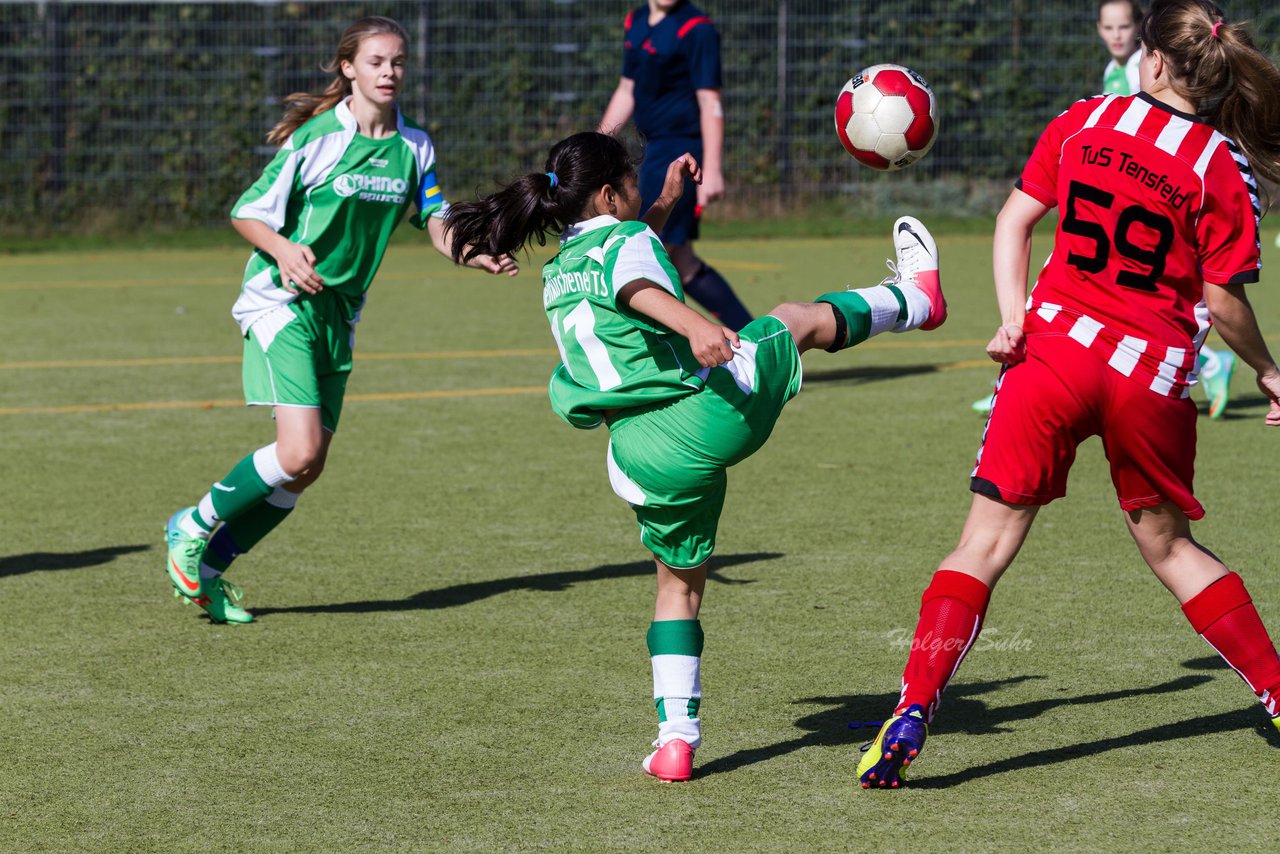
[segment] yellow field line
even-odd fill
[[[149,279],[75,279],[34,282],[0,283],[0,291],[55,289],[104,289],[127,288],[196,287],[222,286],[233,292],[238,291],[240,284],[234,274],[223,277],[180,278],[172,277]],[[479,273],[472,271],[446,269],[418,274],[385,273],[378,276],[376,281],[424,282],[440,278],[465,278],[480,277]]]
[[[92,413],[206,409],[240,407],[246,405],[239,398],[201,401],[155,401],[22,407],[0,407],[0,416],[76,414],[88,414]],[[347,395],[345,400],[368,402],[443,399],[459,399],[485,397],[522,395],[546,392],[546,385],[523,387],[358,394]],[[937,364],[932,366],[936,371],[947,371],[994,367],[994,362],[984,359]]]
[[[0,362],[0,370],[17,370],[63,368],[100,368],[165,366],[240,363],[241,355],[221,355],[216,356],[168,357],[122,359],[30,361],[20,362]],[[356,361],[433,360],[498,358],[535,356],[554,356],[558,351],[549,348],[476,351],[359,353]]]
[[[241,407],[246,406],[242,399],[226,400],[141,402],[31,407],[16,407],[0,408],[0,416],[59,414],[82,414],[108,412],[123,412]],[[546,392],[546,385],[523,387],[390,393],[354,394],[345,396],[346,401],[388,401],[468,398],[533,394]]]

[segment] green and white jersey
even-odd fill
[[[560,252],[543,267],[544,307],[563,362],[552,375],[549,388],[553,410],[572,426],[587,429],[601,425],[604,410],[633,408],[678,398],[700,391],[710,370],[699,366],[686,339],[640,314],[617,305],[617,293],[636,279],[650,280],[684,302],[680,279],[657,235],[641,221],[622,222],[607,214],[573,225],[562,235]]]
[[[329,291],[341,297],[348,323],[358,322],[366,291],[380,265],[389,238],[411,204],[418,210],[410,220],[418,229],[425,229],[430,216],[443,216],[448,210],[435,177],[435,154],[431,140],[424,130],[399,114],[397,134],[378,140],[359,135],[354,117],[345,101],[304,123],[290,136],[255,183],[237,201],[231,213],[232,218],[260,220],[291,241],[310,246],[316,257],[316,269]],[[279,307],[306,297],[284,290],[274,258],[256,249],[246,265],[241,294],[231,312],[245,334],[258,319]]]

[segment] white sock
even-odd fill
[[[658,741],[654,745],[660,747],[675,738],[681,739],[695,749],[701,745],[701,720],[698,716],[701,698],[700,673],[700,657],[670,654],[650,656],[654,679],[654,695],[660,716]]]
[[[907,317],[893,328],[893,332],[904,332],[916,329],[928,319],[931,309],[931,305],[927,295],[913,284],[905,281],[900,283],[898,287],[907,305]]]
[[[295,507],[297,503],[301,493],[289,491],[283,485],[275,487],[274,491],[264,500],[269,504],[281,509],[287,509]]]
[[[212,531],[206,529],[195,520],[193,513],[188,512],[179,517],[177,525],[183,532],[189,536],[207,540],[212,535]]]
[[[871,310],[871,327],[867,338],[895,329],[901,309],[900,303],[894,293],[887,287],[883,285],[879,285],[872,287],[855,289],[851,290],[866,301]]]

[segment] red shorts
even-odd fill
[[[1118,372],[1089,350],[1063,333],[1034,333],[1027,336],[1027,360],[1003,371],[971,480],[971,490],[1017,505],[1043,505],[1065,495],[1068,472],[1081,442],[1094,434],[1101,437],[1120,505],[1126,512],[1172,502],[1194,521],[1205,514],[1192,492],[1196,446],[1196,405],[1188,398],[1162,397]]]

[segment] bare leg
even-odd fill
[[[837,326],[832,306],[825,303],[811,303],[793,302],[779,305],[767,314],[780,320],[786,325],[792,336],[800,353],[813,349],[826,349],[834,345]]]
[[[957,546],[939,565],[939,569],[946,569],[971,575],[992,588],[1015,558],[1022,545],[1039,510],[1038,506],[1014,505],[980,494],[974,494],[970,511]]]
[[[1195,541],[1191,534],[1189,522],[1185,514],[1171,503],[1126,513],[1126,522],[1143,558],[1158,578],[1182,605],[1216,581],[1228,574],[1227,568],[1210,552]]]
[[[655,557],[657,572],[657,592],[654,621],[697,619],[707,576],[707,562],[693,569],[673,569]]]
[[[322,428],[321,415],[319,408],[304,407],[278,406],[274,409],[277,430],[276,453],[281,466],[288,475],[299,479],[315,467],[322,468],[332,435]],[[318,469],[303,488],[315,480],[319,473]]]

